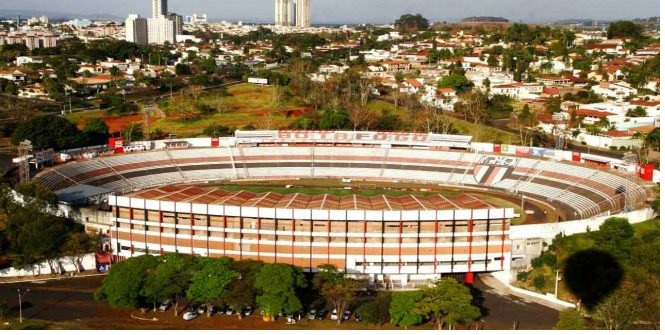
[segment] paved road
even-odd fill
[[[94,301],[93,294],[105,276],[96,277],[70,278],[59,280],[12,284],[0,284],[0,301],[6,301],[10,307],[9,317],[18,317],[18,304],[17,289],[31,289],[24,297],[23,314],[25,318],[34,318],[58,322],[74,320],[81,328],[104,329],[130,329],[134,328],[175,329],[244,329],[262,329],[266,327],[289,329],[287,325],[262,323],[258,316],[241,322],[233,317],[219,317],[210,319],[201,317],[192,322],[186,322],[170,313],[162,313],[157,315],[160,319],[159,323],[145,322],[131,319],[130,312],[140,316],[140,312],[124,309],[111,309],[108,305]],[[518,322],[518,329],[552,329],[557,320],[557,312],[541,305],[525,301],[520,298],[497,291],[476,280],[476,287],[481,290],[484,301],[483,306],[487,308],[488,312],[483,321],[469,325],[469,329],[512,329],[514,323]],[[307,329],[313,325],[298,324],[298,328]],[[147,317],[153,317],[150,312]],[[332,329],[337,327],[331,324]],[[347,325],[353,327],[359,326]]]

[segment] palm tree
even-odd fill
[[[113,66],[110,70],[110,72],[109,72],[111,76],[112,85],[116,83],[115,82],[116,78],[120,76],[121,71],[120,70],[117,66]]]

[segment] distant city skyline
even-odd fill
[[[568,0],[546,1],[520,0],[477,0],[471,1],[442,0],[311,0],[312,24],[349,23],[390,23],[404,13],[421,13],[431,21],[449,21],[471,16],[500,16],[512,21],[535,22],[548,22],[563,19],[627,19],[658,16],[660,11],[659,0]],[[46,1],[42,0],[3,0],[0,12],[13,9],[52,12],[60,12],[85,15],[106,14],[124,18],[130,13],[138,13],[148,17],[151,13],[151,0],[89,0],[85,1],[73,0]],[[169,10],[185,15],[193,13],[207,13],[210,19],[231,21],[239,20],[270,23],[274,22],[274,0],[213,1],[209,0],[169,0]]]

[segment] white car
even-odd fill
[[[187,312],[183,314],[183,320],[189,321],[194,319],[200,315],[196,312]]]
[[[331,320],[338,320],[338,314],[336,309],[334,309],[331,314]]]
[[[171,300],[169,299],[167,299],[160,305],[159,310],[162,312],[164,312],[169,309],[171,305]]]

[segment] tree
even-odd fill
[[[648,295],[644,285],[627,278],[622,284],[619,289],[614,291],[608,296],[598,305],[593,309],[594,315],[603,322],[605,329],[610,330],[619,330],[628,329],[637,319],[642,309],[655,307],[646,303],[645,299]]]
[[[461,112],[466,120],[468,117],[473,123],[476,126],[481,123],[484,123],[488,116],[487,103],[488,105],[488,95],[480,90],[477,89],[470,92],[468,92],[460,96],[460,101],[455,106],[455,110]],[[477,137],[479,127],[477,127],[473,127],[477,130],[473,137]]]
[[[114,66],[110,69],[109,73],[111,77],[111,85],[115,85],[115,82],[120,75],[121,73],[120,69],[116,66]]]
[[[207,308],[207,316],[210,317],[211,305],[212,301],[222,298],[227,293],[227,289],[230,283],[238,277],[238,273],[230,269],[229,265],[231,261],[229,258],[199,258],[199,268],[194,274],[190,285],[186,292],[187,298],[191,301],[205,301]]]
[[[124,139],[130,142],[133,141],[138,141],[143,140],[144,136],[143,130],[141,124],[141,123],[134,122],[127,125],[121,130],[121,134]]]
[[[462,74],[452,74],[442,78],[438,83],[438,88],[451,88],[455,89],[457,93],[463,93],[468,91],[473,87],[473,83],[469,80]]]
[[[561,110],[561,98],[558,96],[554,96],[556,97],[551,97],[546,100],[545,107],[547,112],[551,114],[559,113]]]
[[[97,236],[83,232],[77,232],[70,235],[63,247],[63,255],[68,258],[75,266],[79,274],[81,271],[81,261],[84,255],[95,252],[97,248]]]
[[[628,256],[633,243],[632,238],[634,235],[634,230],[627,219],[613,217],[605,220],[600,226],[598,231],[592,233],[591,237],[594,241],[594,245],[599,248],[608,252],[619,259],[626,259]]]
[[[334,307],[340,315],[353,303],[356,298],[356,291],[362,287],[362,281],[347,277],[344,273],[338,271],[336,266],[328,264],[324,264],[317,267],[318,271],[314,276],[313,281],[314,287],[319,290],[322,296],[331,301]],[[341,317],[337,319],[337,323],[341,325],[342,319]]]
[[[429,26],[429,21],[420,14],[412,15],[414,14],[404,14],[400,18],[396,20],[394,24],[396,28],[403,32],[412,32],[426,30]]]
[[[368,302],[362,305],[358,309],[358,313],[362,318],[364,322],[376,324],[380,326],[390,321],[390,314],[391,296],[390,292],[386,291],[381,291],[376,294],[378,295]]]
[[[277,263],[273,264],[267,264],[263,266],[255,281],[255,287],[259,292],[256,301],[261,309],[265,314],[270,316],[273,321],[276,315],[280,313],[294,313],[302,308],[302,304],[296,294],[296,290],[307,286],[306,281],[301,269],[290,265]]]
[[[326,110],[323,114],[319,123],[319,128],[325,130],[329,130],[331,129],[338,130],[351,129],[351,122],[349,119],[349,114],[344,110]]]
[[[407,328],[407,327],[419,324],[423,322],[423,316],[415,311],[417,305],[424,297],[424,293],[421,289],[416,291],[396,292],[392,294],[389,312],[390,314],[391,321],[394,325]]]
[[[639,40],[644,39],[642,34],[643,30],[642,26],[630,21],[621,20],[610,23],[607,31],[607,35],[608,39],[621,38],[629,38]]]
[[[472,305],[472,298],[469,288],[458,282],[452,278],[442,278],[434,286],[423,289],[423,298],[415,305],[414,312],[423,317],[427,317],[435,321],[440,331],[446,323],[451,331],[457,324],[464,322],[468,322],[480,316],[480,311],[477,307]]]
[[[174,315],[178,314],[179,303],[178,298],[186,292],[196,268],[197,262],[193,256],[181,254],[166,254],[161,260],[156,268],[148,277],[142,293],[147,297],[151,297],[155,300],[161,300],[165,298],[170,297],[174,305]]]
[[[556,326],[556,330],[584,330],[585,326],[584,319],[577,310],[573,308],[569,308],[561,311],[559,311],[558,320]]]
[[[148,280],[148,275],[149,271],[156,268],[159,263],[159,259],[151,255],[141,255],[143,256],[133,257],[121,262],[114,264],[111,268],[108,275],[104,280],[101,287],[94,294],[95,300],[108,302],[111,307],[116,308],[133,308],[138,306],[144,302],[145,296],[142,292],[142,289]]]
[[[104,144],[107,140],[109,136],[109,128],[107,124],[100,118],[94,118],[87,121],[83,129],[83,133],[87,135],[89,144],[96,145]]]
[[[241,260],[243,261],[232,262],[230,267],[240,275],[235,280],[230,283],[227,293],[223,299],[224,302],[230,306],[234,306],[237,308],[254,304],[255,300],[256,290],[254,286],[254,283],[264,264],[262,262],[250,260]],[[238,317],[242,318],[243,313],[238,313]]]
[[[12,143],[16,145],[23,140],[30,140],[35,149],[43,149],[52,148],[56,150],[60,150],[80,146],[84,146],[84,137],[81,131],[77,128],[75,124],[62,117],[51,115],[43,115],[31,119],[19,125],[12,136]]]
[[[176,75],[181,76],[187,76],[192,74],[191,68],[188,65],[180,63],[175,66]]]

